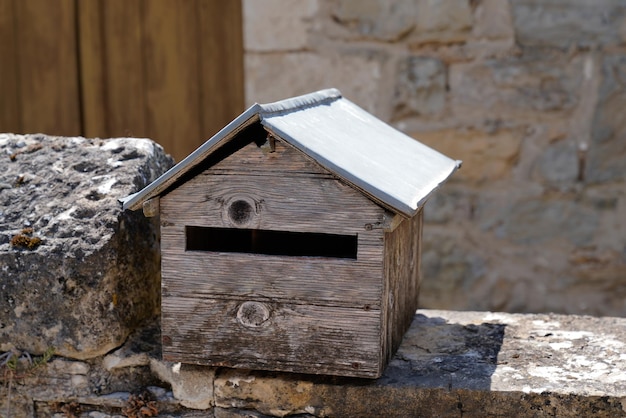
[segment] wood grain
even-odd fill
[[[15,2],[15,0],[0,0],[0,115],[0,132],[22,132],[20,100],[19,89],[19,69],[17,57]]]
[[[181,361],[214,366],[224,366],[323,374],[369,377],[379,377],[382,368],[379,355],[380,311],[327,306],[286,303],[267,303],[271,316],[258,327],[249,327],[236,320],[239,308],[243,302],[238,300],[182,297],[170,297],[163,300],[163,358],[168,361]]]
[[[274,152],[265,152],[256,145],[263,143],[265,132],[251,129],[243,133],[254,133],[249,144],[238,148],[160,198],[161,221],[164,357],[170,360],[212,365],[368,377],[378,377],[397,348],[416,311],[419,286],[419,246],[422,214],[409,219],[394,216],[356,190],[339,180],[299,151],[276,140]],[[358,240],[357,259],[289,256],[207,251],[186,251],[185,225],[215,228],[237,228],[356,235]],[[235,221],[229,210],[234,201],[247,211]]]
[[[144,79],[143,20],[142,1],[107,0],[102,3],[102,28],[103,57],[106,85],[103,91],[103,99],[106,113],[107,129],[106,136],[147,136],[146,103]]]
[[[200,94],[200,106],[202,110],[200,117],[200,143],[212,136],[241,113],[244,109],[244,58],[242,1],[203,0],[197,2],[197,11],[199,40],[196,52],[199,57],[199,71],[201,76],[197,87]]]
[[[228,156],[206,170],[205,175],[226,175],[241,174],[275,176],[281,176],[287,174],[291,176],[336,179],[332,174],[318,164],[312,159],[280,139],[274,139],[274,152],[264,153],[256,143],[262,143],[267,135],[266,131],[253,131],[250,138],[251,142],[232,155]]]
[[[199,11],[199,2],[195,0],[171,0],[166,2],[162,1],[144,1],[142,10],[143,28],[143,71],[141,75],[144,83],[146,102],[146,136],[158,138],[166,150],[180,159],[205,142],[200,130],[200,125],[203,114],[201,105],[199,83],[201,76],[210,76],[210,73],[203,75],[199,73],[199,26],[203,23],[198,19]]]
[[[386,300],[384,310],[386,317],[382,326],[384,339],[383,344],[385,356],[389,361],[399,346],[406,331],[409,327],[417,310],[420,282],[420,264],[421,256],[420,252],[423,212],[421,208],[414,217],[403,222],[392,232],[385,234],[385,244],[384,267],[386,280],[385,285]]]
[[[254,227],[272,230],[289,230],[301,232],[321,232],[343,234],[356,234],[364,232],[366,224],[380,223],[384,222],[384,210],[355,190],[336,179],[299,176],[288,176],[286,172],[274,174],[270,172],[265,175],[257,173],[213,175],[209,170],[193,178],[161,198],[162,221],[176,225],[186,225],[216,227],[233,227],[229,220],[223,217],[223,206],[239,195],[247,196],[256,202],[257,212]]]
[[[270,256],[255,254],[221,253],[179,250],[178,248],[162,248],[162,286],[164,298],[171,295],[215,297],[220,296],[253,297],[258,300],[298,301],[305,303],[375,308],[380,306],[383,278],[382,247],[370,246],[364,250],[359,249],[358,260],[317,257],[302,257]],[[171,228],[164,228],[162,235],[162,242],[171,242]]]
[[[76,15],[75,2],[71,0],[60,0],[53,3],[36,0],[22,0],[14,2],[15,12],[16,43],[20,46],[16,52],[19,69],[18,84],[20,98],[21,129],[30,133],[40,132],[50,134],[73,136],[81,133],[80,107],[78,75],[77,50],[75,27]]]
[[[81,100],[82,104],[83,135],[90,137],[111,137],[107,120],[107,113],[108,91],[112,86],[108,85],[106,62],[106,44],[104,23],[105,7],[104,0],[76,1],[78,20],[77,26],[79,41],[79,61]],[[116,7],[115,2],[110,2],[107,7]]]

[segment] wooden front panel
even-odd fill
[[[160,199],[163,289],[166,295],[190,295],[198,292],[208,295],[254,296],[285,301],[294,300],[313,303],[380,308],[383,278],[383,231],[379,229],[367,230],[365,226],[381,222],[384,211],[359,193],[323,172],[316,166],[309,167],[308,177],[298,170],[294,175],[287,171],[262,171],[263,164],[254,164],[256,173],[214,174],[213,170],[207,170]],[[185,226],[229,228],[247,228],[276,231],[315,232],[356,235],[358,240],[357,259],[273,256],[219,252],[187,251]],[[253,212],[243,225],[239,225],[229,217],[229,205],[241,199],[248,201]],[[288,162],[301,167],[302,156],[288,152]],[[264,155],[254,144],[248,152]]]
[[[223,253],[195,251],[184,251],[185,245],[184,229],[176,227],[163,227],[161,232],[162,248],[162,284],[164,296],[186,296],[254,298],[258,300],[274,300],[376,309],[380,308],[382,288],[382,248],[364,243],[359,247],[357,260],[320,257],[269,256],[258,254]]]
[[[210,365],[307,373],[370,377],[377,377],[381,372],[379,352],[380,330],[380,311],[302,304],[266,302],[261,306],[252,302],[224,299],[177,297],[163,298],[162,320],[164,360]]]
[[[253,142],[160,198],[163,303],[164,355],[173,360],[216,365],[369,377],[376,377],[381,371],[381,306],[383,287],[383,230],[377,227],[383,220],[384,210],[295,150],[278,142],[274,153],[265,154]],[[356,258],[277,255],[220,251],[189,251],[186,227],[334,234],[357,237]],[[238,322],[237,312],[242,305],[251,303],[271,307],[273,320],[260,327],[247,327]],[[250,210],[245,216],[233,216],[231,209],[236,201]]]

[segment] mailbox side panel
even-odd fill
[[[274,152],[266,153],[252,143],[197,175],[161,198],[163,355],[165,359],[190,363],[309,373],[369,377],[377,377],[382,369],[383,359],[381,343],[383,275],[383,230],[376,227],[384,221],[384,210],[294,150],[276,141]],[[253,241],[260,234],[279,231],[293,233],[306,244],[309,234],[322,234],[326,239],[353,237],[357,245],[355,256],[307,256],[288,254],[267,254],[253,250],[239,251],[236,242],[216,250],[214,244],[208,245],[209,251],[190,250],[189,227],[206,232],[209,241],[214,233],[248,237]]]
[[[384,354],[387,361],[394,355],[412,322],[418,306],[418,300],[421,277],[420,267],[421,261],[421,242],[423,219],[423,209],[420,209],[414,217],[404,220],[394,231],[385,233],[385,277],[386,289],[385,328]]]

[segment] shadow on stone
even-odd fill
[[[489,390],[492,376],[497,366],[499,352],[503,342],[506,325],[494,323],[468,324],[466,325],[451,323],[440,317],[430,317],[417,313],[398,351],[377,383],[387,385],[407,385],[431,388],[441,387],[451,389]]]

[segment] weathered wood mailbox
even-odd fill
[[[417,309],[423,205],[430,194],[458,168],[458,163],[412,139],[372,116],[331,89],[266,105],[255,104],[155,182],[124,201],[124,209],[142,209],[147,216],[160,214],[162,265],[162,326],[164,360],[208,365],[377,378],[397,348]]]

